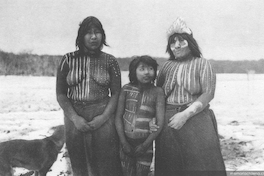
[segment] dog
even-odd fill
[[[30,170],[35,171],[35,176],[45,176],[57,158],[58,154],[62,148],[65,142],[64,129],[64,125],[59,126],[55,127],[54,133],[50,136],[43,139],[27,140],[18,139],[7,141],[0,143],[0,176],[13,176],[13,167],[21,167]]]

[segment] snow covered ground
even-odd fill
[[[222,151],[226,166],[227,171],[259,171],[264,170],[264,100],[264,75],[228,74],[219,74],[217,77],[217,84],[215,98],[211,103],[211,107],[214,111],[218,122],[218,126],[221,142]],[[51,134],[50,128],[57,125],[63,124],[63,114],[56,100],[55,91],[55,85],[56,81],[55,77],[9,76],[0,76],[0,117],[1,121],[0,126],[0,142],[13,139],[30,139],[43,138]],[[66,163],[68,162],[67,157],[64,156],[65,150],[64,148],[47,176],[64,175],[70,175],[68,171],[69,169]],[[124,84],[128,82],[127,72],[122,72],[122,83]],[[15,169],[15,175],[28,172],[24,169]]]

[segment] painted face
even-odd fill
[[[140,63],[137,68],[136,70],[136,74],[138,82],[143,84],[150,83],[152,82],[150,81],[153,81],[155,73],[154,69],[153,67],[143,63]]]
[[[177,35],[174,39],[174,43],[173,41],[170,45],[171,50],[173,53],[176,59],[179,58],[186,56],[188,53],[189,55],[190,50],[188,46],[188,41],[180,37],[177,37]]]
[[[99,48],[101,44],[102,40],[102,34],[100,30],[94,27],[91,28],[91,29],[87,31],[87,33],[84,37],[84,41],[85,51],[88,50],[95,50]]]

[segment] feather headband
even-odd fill
[[[190,35],[192,35],[192,33],[191,29],[187,27],[186,23],[184,21],[181,17],[178,17],[173,23],[170,27],[167,32],[167,36],[168,38],[172,35],[176,33],[182,34],[180,33],[186,33]]]

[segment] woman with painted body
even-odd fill
[[[226,175],[225,168],[219,142],[216,119],[213,112],[209,107],[209,103],[214,97],[216,81],[216,76],[208,60],[203,58],[197,43],[193,36],[192,32],[181,18],[178,18],[168,30],[168,38],[167,51],[171,57],[162,67],[158,75],[157,82],[157,86],[161,87],[165,90],[166,100],[165,120],[163,129],[156,141],[155,170],[155,176],[176,176],[199,175],[200,172],[203,176],[215,175]]]
[[[114,119],[114,114],[116,107],[121,86],[121,79],[120,70],[117,62],[113,55],[102,52],[103,45],[106,45],[106,37],[101,23],[97,18],[90,16],[83,20],[79,28],[76,43],[77,51],[71,52],[64,55],[59,66],[57,74],[57,88],[56,86],[57,99],[64,112],[64,119],[66,131],[66,144],[68,151],[74,176],[117,176],[122,175],[120,160],[118,154],[119,147],[118,138],[115,128]]]

